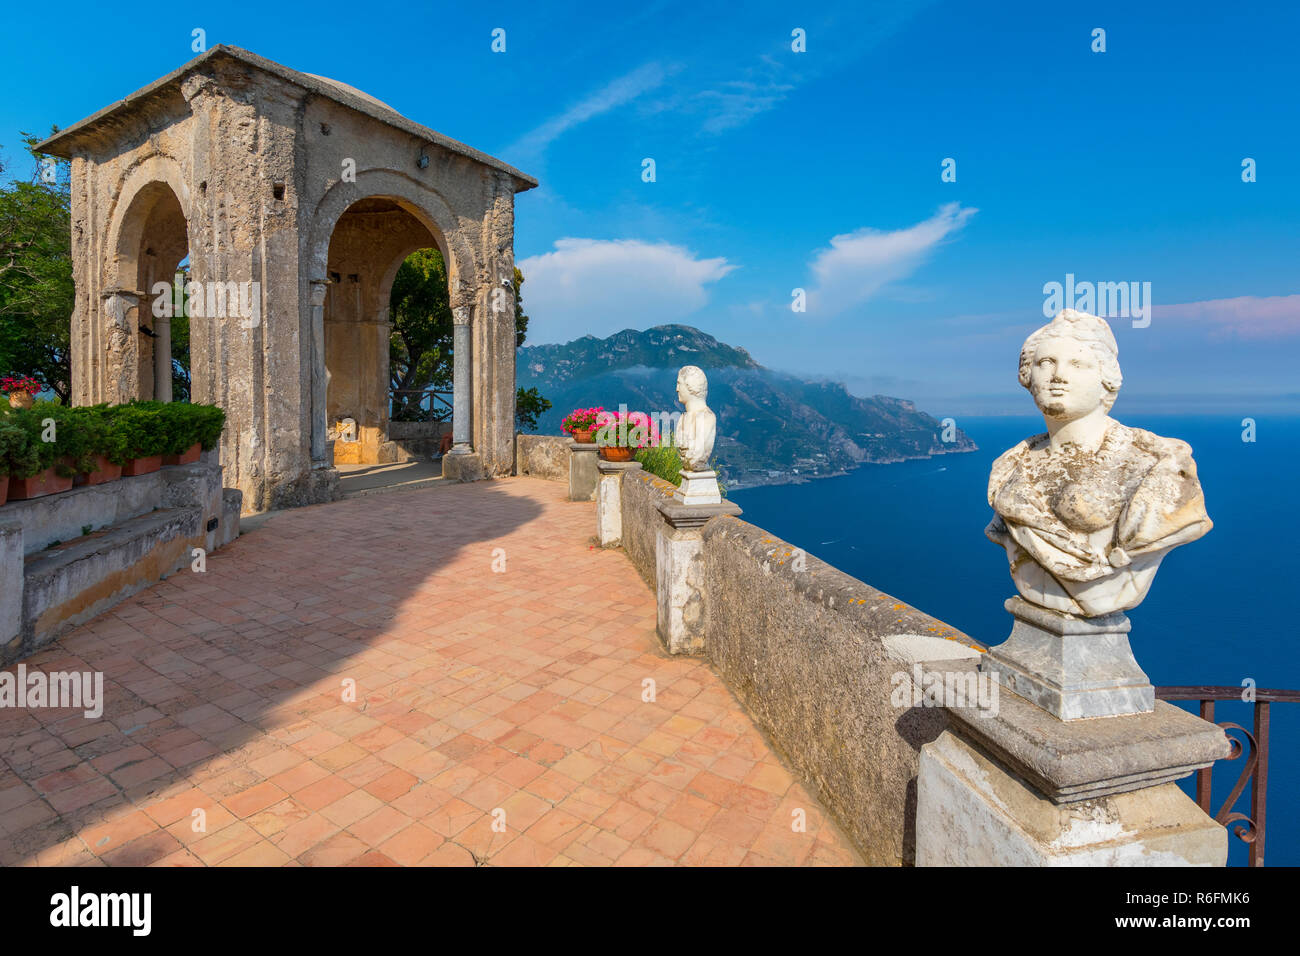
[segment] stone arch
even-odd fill
[[[104,327],[102,338],[108,345],[108,381],[111,399],[150,398],[172,401],[172,356],[169,318],[153,316],[152,303],[153,286],[160,281],[170,282],[176,268],[191,251],[189,193],[179,163],[163,154],[154,154],[133,165],[122,178],[109,211],[109,228],[100,269],[105,297],[102,310],[92,307],[93,320]]]
[[[423,224],[433,236],[446,264],[454,302],[472,294],[476,269],[476,258],[460,230],[456,216],[446,201],[435,189],[404,174],[385,169],[372,169],[357,172],[356,182],[338,181],[327,190],[312,212],[309,236],[304,252],[305,272],[311,279],[323,279],[327,276],[329,243],[339,219],[354,204],[365,199],[389,197]]]
[[[123,177],[108,215],[110,225],[107,233],[106,260],[103,264],[103,278],[107,289],[134,289],[136,263],[132,261],[137,254],[143,235],[150,199],[156,197],[160,186],[167,187],[175,199],[188,226],[191,219],[190,193],[179,163],[165,154],[153,154],[133,166]]]
[[[333,465],[368,465],[389,462],[397,452],[388,439],[392,380],[389,358],[390,333],[389,298],[396,273],[409,254],[418,249],[437,248],[445,263],[445,248],[434,231],[404,203],[392,196],[375,196],[354,200],[336,220],[328,249],[322,309],[326,390],[327,436],[334,441]],[[342,427],[348,421],[355,422],[355,429]]]

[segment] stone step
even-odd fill
[[[191,549],[207,545],[202,511],[198,507],[163,508],[122,522],[106,530],[27,556],[24,567],[22,627],[18,637],[3,649],[5,661],[28,654],[72,628],[87,621],[128,596],[149,587],[191,562]]]

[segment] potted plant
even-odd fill
[[[0,379],[0,391],[7,395],[10,407],[20,409],[30,409],[34,403],[34,396],[42,390],[41,384],[36,380],[28,376],[11,376]]]
[[[649,415],[643,412],[606,412],[602,410],[597,425],[596,442],[600,447],[600,455],[605,461],[624,462],[633,460],[639,449],[658,446],[659,435]]]
[[[74,478],[74,486],[94,486],[116,480],[122,476],[122,463],[111,459],[110,454],[112,443],[112,425],[106,404],[73,409],[76,428],[84,437],[84,447],[76,463],[77,474]]]
[[[562,422],[562,430],[572,436],[574,440],[580,443],[588,444],[593,442],[593,432],[596,427],[598,417],[604,412],[603,407],[582,409],[574,409]]]
[[[122,462],[124,477],[136,477],[157,471],[162,466],[162,457],[168,445],[168,438],[162,418],[163,403],[152,401],[133,401],[122,405],[112,406],[107,411],[113,436],[111,458],[115,457]]]
[[[196,463],[201,453],[201,445],[198,438],[197,417],[191,413],[191,406],[184,403],[163,404],[159,412],[160,422],[165,433],[165,442],[162,463],[167,466]]]
[[[173,403],[162,407],[168,435],[168,447],[163,460],[164,465],[190,464],[198,461],[202,452],[211,450],[218,445],[225,421],[224,411],[214,406],[182,403]]]
[[[66,491],[72,487],[75,468],[69,462],[67,452],[71,446],[71,436],[67,436],[62,447],[57,435],[58,407],[52,403],[42,403],[31,408],[10,410],[7,421],[22,432],[21,446],[9,454],[8,500],[25,500]],[[46,440],[49,435],[44,421],[52,416],[56,422],[55,440]]]

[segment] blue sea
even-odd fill
[[[1256,416],[1256,441],[1243,442],[1242,414],[1216,416],[1117,416],[1123,423],[1190,442],[1214,527],[1206,536],[1167,555],[1147,599],[1131,613],[1131,641],[1137,659],[1155,685],[1240,685],[1249,677],[1260,688],[1300,688],[1300,667],[1292,605],[1300,569],[1300,511],[1296,499],[1296,470],[1300,463],[1300,418]],[[744,509],[744,519],[990,645],[1006,639],[1012,623],[1002,604],[1014,591],[1003,550],[987,540],[982,532],[991,515],[985,495],[991,462],[1003,451],[1042,428],[1041,418],[960,419],[957,424],[980,446],[977,452],[888,465],[866,465],[845,476],[802,484],[737,490],[729,496]],[[1297,786],[1300,782],[1300,703],[1271,705],[1266,865],[1300,865]],[[1214,776],[1214,812],[1226,798],[1245,760],[1219,761]],[[1217,703],[1216,719],[1252,728],[1252,707],[1236,701]],[[1247,846],[1231,837],[1229,865],[1246,865]],[[1249,785],[1236,809],[1249,813]],[[1191,794],[1194,776],[1180,784]]]

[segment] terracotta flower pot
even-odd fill
[[[602,446],[600,449],[600,455],[603,460],[614,462],[626,462],[634,460],[636,449],[630,447],[612,446]]]
[[[34,406],[34,398],[29,392],[20,390],[9,394],[8,398],[10,407],[22,409],[28,409]]]
[[[182,465],[194,463],[198,461],[201,453],[201,444],[197,442],[185,451],[177,455],[164,455],[162,461],[163,465]]]
[[[575,442],[586,444],[594,443],[593,433],[594,429],[576,429],[571,433]]]
[[[102,484],[116,480],[122,476],[122,466],[111,463],[105,456],[99,454],[96,458],[96,469],[87,473],[78,473],[74,479],[74,486],[92,486]]]
[[[28,478],[8,477],[8,500],[26,500],[67,491],[73,487],[73,478],[69,476],[65,478],[58,475],[55,468],[51,467]]]
[[[122,477],[132,477],[144,475],[160,470],[162,463],[162,455],[156,455],[147,457],[128,460],[122,467]]]

